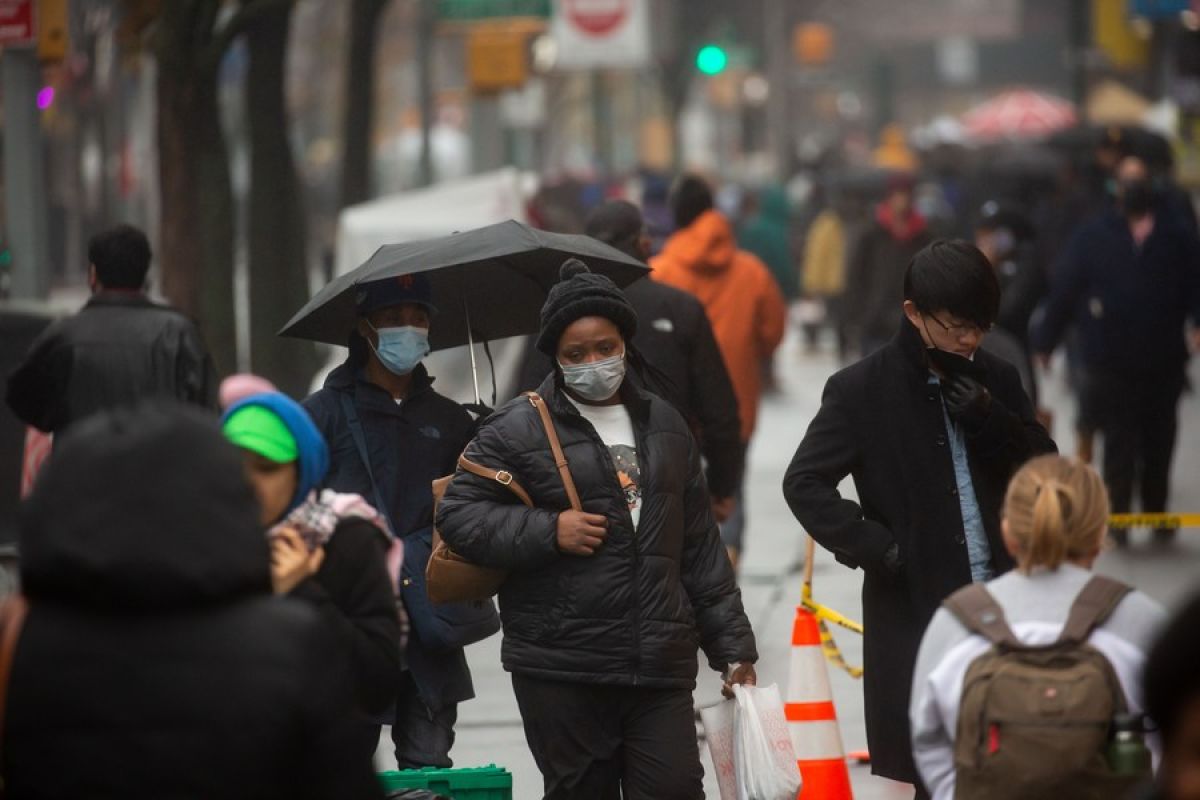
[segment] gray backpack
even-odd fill
[[[1108,658],[1088,643],[1089,634],[1110,615],[1131,588],[1111,579],[1094,575],[1075,600],[1060,637],[1049,646],[1022,645],[1006,622],[1003,611],[983,585],[973,584],[955,593],[943,603],[969,630],[988,639],[993,646],[969,666],[964,682],[955,739],[956,797],[974,800],[1003,800],[1007,798],[1067,800],[1125,798],[1144,776],[1118,775],[1111,770],[1106,757],[1113,717],[1127,711],[1123,690]]]

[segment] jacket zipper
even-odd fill
[[[612,484],[616,487],[620,500],[619,505],[632,533],[634,599],[632,623],[634,640],[634,649],[632,669],[633,686],[638,686],[640,682],[641,650],[640,623],[641,619],[640,560],[637,531],[627,504],[623,490],[616,478],[617,472],[609,450],[590,423],[577,411],[575,415],[585,424],[590,439],[600,450]],[[644,438],[639,426],[635,423],[631,412],[630,419],[633,424],[635,441],[639,462],[639,469],[643,476],[642,488],[644,493],[645,485]]]

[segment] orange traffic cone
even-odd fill
[[[851,800],[853,796],[827,670],[821,647],[817,619],[801,605],[797,610],[794,624],[789,681],[785,709],[794,748],[803,780],[799,800]]]

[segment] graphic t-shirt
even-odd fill
[[[639,523],[642,501],[642,485],[634,431],[630,415],[623,404],[608,406],[596,406],[577,403],[571,398],[572,403],[583,417],[590,422],[608,449],[617,473],[617,479],[623,491],[635,529]]]

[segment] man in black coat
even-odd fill
[[[432,541],[432,480],[453,473],[457,459],[474,432],[474,421],[463,407],[433,390],[433,380],[421,362],[428,353],[428,332],[434,312],[429,280],[418,275],[369,284],[357,297],[358,327],[350,336],[350,355],[303,404],[328,442],[331,466],[323,485],[336,491],[360,494],[388,518],[393,533],[406,541],[402,596],[412,628],[405,651],[405,670],[400,683],[392,735],[399,768],[450,767],[458,703],[475,696],[463,647],[446,647],[432,640],[429,631],[438,624],[433,608],[423,596],[423,582],[413,583],[425,570]]]
[[[353,748],[354,718],[348,660],[337,636],[308,604],[271,596],[268,543],[258,523],[258,507],[235,448],[223,439],[214,416],[169,404],[144,404],[95,415],[64,435],[20,515],[21,581],[30,608],[17,644],[7,692],[2,766],[7,797],[112,798],[207,797],[265,799],[381,797],[370,756]]]
[[[89,281],[93,296],[78,314],[49,326],[34,343],[25,361],[8,379],[7,402],[19,419],[45,432],[60,433],[74,422],[100,410],[131,404],[148,397],[165,397],[216,409],[216,384],[211,363],[196,326],[182,313],[149,300],[144,289],[152,255],[144,233],[124,224],[94,237],[89,244]]]
[[[978,348],[996,316],[1000,294],[994,270],[980,251],[966,242],[936,241],[913,257],[904,278],[903,322],[889,345],[828,379],[820,407],[786,472],[783,494],[803,528],[845,565],[865,570],[863,585],[866,723],[874,773],[917,784],[909,740],[908,705],[915,657],[924,628],[946,595],[971,582],[988,580],[1013,566],[1000,537],[1000,510],[1009,479],[1016,469],[1033,455],[1055,451],[1055,445],[1037,420],[1013,366]],[[836,488],[847,474],[854,477],[859,503],[842,497]]]
[[[1146,166],[1137,156],[1127,156],[1117,167],[1118,205],[1082,227],[1072,239],[1055,274],[1051,296],[1033,343],[1044,364],[1073,319],[1080,325],[1083,360],[1088,369],[1088,384],[1082,390],[1094,405],[1105,441],[1103,471],[1115,513],[1132,511],[1135,480],[1139,476],[1143,512],[1164,512],[1167,507],[1170,472],[1178,425],[1177,407],[1185,384],[1188,347],[1184,332],[1187,320],[1200,327],[1200,241],[1175,212],[1164,209],[1151,184]],[[1160,540],[1169,541],[1175,531],[1163,528],[1156,531]],[[1192,330],[1192,348],[1200,350],[1200,329]],[[1118,543],[1127,541],[1127,532],[1117,533]]]
[[[707,481],[717,522],[724,522],[731,513],[742,478],[745,446],[741,443],[737,399],[703,305],[691,294],[646,277],[623,289],[641,323],[632,343],[651,368],[643,378],[648,388],[670,402],[689,424],[705,458]],[[650,257],[650,238],[640,211],[628,201],[612,200],[601,205],[590,214],[585,225],[587,235],[611,245],[644,263]],[[522,390],[535,390],[554,369],[554,360],[532,347],[523,369]]]
[[[696,444],[679,412],[661,398],[643,391],[625,370],[626,346],[639,325],[635,311],[615,284],[572,259],[543,307],[538,349],[555,357],[556,368],[539,389],[556,429],[582,508],[573,510],[539,413],[524,396],[507,403],[482,425],[466,456],[480,465],[508,471],[533,499],[529,508],[502,484],[459,470],[438,507],[438,529],[453,550],[475,563],[510,570],[499,594],[505,634],[501,658],[512,679],[529,746],[543,775],[546,800],[606,800],[620,796],[640,800],[699,800],[703,794],[692,699],[701,648],[712,668],[725,674],[727,686],[755,682],[756,643],[711,508]]]

